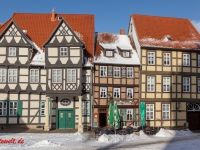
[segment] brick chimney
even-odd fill
[[[52,11],[51,21],[55,21],[55,12],[54,7]]]
[[[120,34],[122,35],[126,34],[125,33],[124,29],[120,29]]]

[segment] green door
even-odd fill
[[[70,129],[74,128],[74,110],[59,110],[58,113],[59,117],[58,122],[58,127],[59,129],[72,128]]]

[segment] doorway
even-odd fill
[[[198,111],[195,112],[194,110],[194,112],[190,111],[188,111],[187,114],[187,121],[189,124],[189,129],[192,130],[200,130],[200,112]]]
[[[99,127],[106,127],[107,123],[107,114],[105,113],[99,113]]]
[[[57,118],[57,122],[56,125],[57,123],[57,128],[60,129],[74,129],[75,122],[74,109],[59,109],[57,112],[58,120]]]

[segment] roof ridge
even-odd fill
[[[177,19],[186,20],[186,19],[189,20],[188,18],[182,18],[176,17],[162,16],[151,15],[141,14],[130,14],[132,15],[136,15],[140,16],[138,15],[143,16],[152,17],[165,18]]]

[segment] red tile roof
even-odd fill
[[[200,49],[200,35],[193,25],[192,24],[188,19],[176,18],[163,17],[132,14],[132,18],[134,21],[134,23],[138,37],[139,42],[141,46],[148,47],[162,47],[166,48],[185,49]]]
[[[48,40],[60,22],[59,20],[58,22],[58,17],[62,17],[69,25],[74,31],[79,33],[83,36],[82,39],[83,41],[86,45],[86,49],[88,53],[87,57],[88,55],[90,58],[93,54],[94,44],[94,15],[80,14],[56,14],[56,18],[55,21],[51,21],[51,15],[53,14],[39,14],[19,13],[14,13],[12,17],[2,26],[0,28],[0,34],[2,33],[12,20],[23,30],[27,30],[27,34],[30,39],[34,42],[42,49],[43,44]]]

